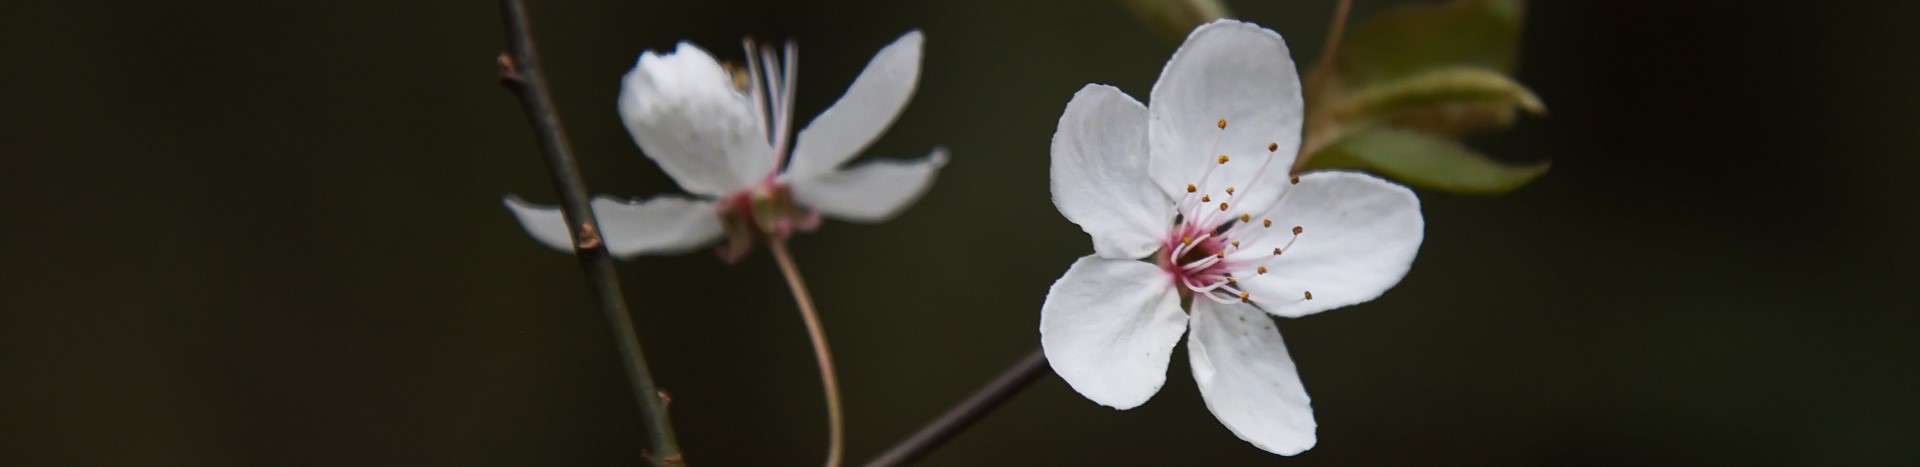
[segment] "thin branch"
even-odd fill
[[[794,296],[811,340],[821,377],[828,412],[829,432],[829,447],[826,467],[837,467],[842,463],[844,446],[844,431],[843,412],[839,395],[837,378],[827,340],[819,316],[794,260],[788,250],[784,240],[773,240],[769,242],[771,251],[783,273]]]
[[[1332,18],[1327,40],[1325,41],[1319,61],[1320,66],[1324,66],[1330,63],[1333,57],[1337,53],[1344,35],[1344,30],[1348,20],[1352,2],[1351,0],[1339,0]]]
[[[1042,348],[1035,348],[1032,352],[963,401],[918,431],[866,465],[866,467],[892,467],[906,465],[919,460],[1009,400],[1020,391],[1038,379],[1049,367]]]
[[[1298,173],[1303,170],[1313,154],[1332,142],[1339,129],[1331,127],[1329,119],[1323,116],[1328,110],[1323,102],[1316,102],[1317,98],[1326,95],[1321,88],[1326,85],[1326,76],[1333,72],[1332,68],[1343,39],[1351,8],[1352,0],[1338,0],[1324,45],[1313,69],[1309,71],[1304,80],[1303,89],[1305,95],[1309,125],[1305,128],[1303,141],[1296,156],[1291,172]]]
[[[616,276],[613,260],[601,239],[585,186],[547,86],[533,40],[524,3],[520,0],[500,0],[509,50],[500,57],[502,84],[517,96],[538,138],[570,232],[576,240],[576,255],[598,304],[612,327],[642,415],[643,427],[650,437],[650,449],[646,450],[648,461],[656,465],[684,465],[684,458],[677,446],[661,392],[653,382]]]

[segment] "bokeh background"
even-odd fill
[[[606,323],[592,306],[574,260],[530,242],[499,203],[505,193],[554,200],[524,116],[495,80],[502,28],[494,2],[27,1],[6,3],[0,182],[0,465],[635,465],[643,438]],[[1684,464],[1895,465],[1920,463],[1915,282],[1920,61],[1911,3],[1539,2],[1530,5],[1518,77],[1546,100],[1553,114],[1471,142],[1511,161],[1554,160],[1551,174],[1502,198],[1421,193],[1429,230],[1418,263],[1402,284],[1374,303],[1280,323],[1315,402],[1320,444],[1296,459],[1268,455],[1235,438],[1206,412],[1179,351],[1165,389],[1144,407],[1122,413],[1087,402],[1050,374],[923,465],[1129,465]],[[1091,245],[1047,200],[1048,139],[1069,96],[1086,82],[1111,83],[1143,99],[1173,48],[1110,1],[584,1],[535,3],[532,12],[556,94],[593,192],[633,196],[678,191],[630,142],[613,110],[619,79],[639,53],[689,39],[734,59],[741,36],[801,41],[798,113],[804,120],[832,102],[877,49],[913,27],[928,33],[923,79],[912,104],[870,155],[908,158],[945,144],[954,157],[926,198],[892,223],[827,225],[793,245],[824,315],[842,372],[853,461],[876,454],[1036,346],[1038,309],[1049,284]],[[762,252],[732,267],[705,253],[623,262],[623,285],[688,454],[696,465],[809,465],[822,458],[825,435],[817,381],[800,321],[771,259]],[[1280,31],[1307,65],[1322,45],[1333,1],[1227,2],[1239,16]],[[1359,1],[1356,19],[1401,2]]]

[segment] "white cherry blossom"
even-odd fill
[[[879,51],[842,97],[791,138],[797,50],[789,43],[782,58],[770,48],[757,50],[748,42],[745,70],[729,69],[698,46],[683,41],[668,55],[646,51],[624,79],[617,107],[629,132],[641,150],[692,196],[664,195],[638,201],[599,195],[591,202],[609,252],[618,257],[688,252],[728,239],[718,250],[730,262],[745,255],[757,237],[784,239],[795,231],[812,231],[821,216],[856,222],[879,222],[893,217],[924,193],[948,157],[942,148],[916,160],[878,160],[842,167],[879,137],[905,107],[914,90],[920,70],[923,34],[913,30]],[[571,252],[575,248],[558,208],[531,204],[509,194],[503,201],[535,239],[556,250]]]
[[[1052,287],[1041,312],[1042,344],[1051,365],[1076,391],[1099,404],[1125,410],[1144,403],[1161,388],[1173,348],[1186,333],[1193,375],[1210,411],[1235,435],[1266,451],[1291,456],[1315,445],[1315,424],[1308,396],[1272,317],[1297,317],[1372,300],[1397,283],[1409,269],[1424,235],[1418,200],[1410,190],[1364,174],[1345,172],[1288,173],[1300,143],[1303,111],[1299,78],[1285,41],[1275,32],[1247,23],[1223,19],[1197,28],[1167,63],[1145,106],[1110,85],[1086,85],[1067,105],[1052,143],[1051,180],[1053,199],[1060,212],[1091,236],[1096,254],[1078,259]]]

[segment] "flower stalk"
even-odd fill
[[[793,295],[808,332],[821,376],[824,395],[828,412],[829,434],[829,450],[825,466],[837,467],[842,463],[844,446],[844,422],[836,375],[826,336],[820,318],[797,266],[787,248],[784,240],[768,241],[772,253],[782,272]]]
[[[653,381],[616,275],[613,262],[588,199],[587,191],[544,78],[532,36],[525,6],[522,0],[501,0],[508,50],[500,58],[502,83],[519,99],[541,144],[542,153],[559,197],[568,230],[574,240],[576,255],[597,303],[613,329],[642,417],[643,428],[649,436],[648,463],[659,466],[685,465],[685,461],[675,439],[661,392]]]

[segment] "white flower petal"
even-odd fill
[[[1052,368],[1080,394],[1099,404],[1123,410],[1139,406],[1157,392],[1164,383],[1171,350],[1185,330],[1185,318],[1169,276],[1154,265],[1137,261],[1108,259],[1090,256],[1079,259],[1051,288],[1042,309],[1040,332],[1043,349]]]
[[[1316,429],[1309,398],[1273,319],[1251,306],[1237,303],[1221,304],[1206,300],[1196,300],[1191,318],[1188,351],[1193,374],[1209,410],[1236,436],[1268,452],[1291,456],[1311,448],[1316,442]]]
[[[1148,176],[1147,108],[1116,88],[1102,85],[1088,85],[1074,95],[1062,116],[1052,142],[1051,187],[1054,203],[1063,215],[1077,224],[1092,237],[1096,252],[1103,257],[1115,259],[1138,259],[1152,254],[1169,226],[1172,215],[1172,201],[1158,190]]]
[[[824,215],[844,220],[858,222],[880,222],[891,218],[920,197],[930,186],[936,173],[947,162],[947,154],[944,148],[936,148],[928,157],[912,160],[874,160],[841,170],[814,177],[792,179],[790,183],[797,201],[803,206],[814,208]]]
[[[1184,195],[1187,184],[1199,184],[1214,197],[1221,197],[1226,186],[1240,189],[1232,198],[1238,212],[1261,212],[1278,196],[1277,185],[1284,183],[1298,148],[1304,112],[1299,78],[1285,41],[1276,33],[1253,24],[1221,19],[1197,28],[1168,62],[1153,89],[1150,101],[1153,176],[1162,189],[1172,197]],[[1216,171],[1204,183],[1200,180],[1209,168]],[[1263,187],[1248,187],[1257,175]],[[1230,162],[1220,165],[1218,156],[1228,155]],[[1223,131],[1217,124],[1223,118],[1229,123]]]
[[[914,90],[920,70],[923,36],[918,30],[909,32],[877,53],[839,101],[818,115],[797,136],[787,173],[797,178],[806,178],[830,172],[862,151],[886,130],[906,105]]]
[[[1366,174],[1350,172],[1313,172],[1302,175],[1300,183],[1290,187],[1292,192],[1265,217],[1274,223],[1270,229],[1252,225],[1242,241],[1257,247],[1232,254],[1231,259],[1263,261],[1268,273],[1234,272],[1243,287],[1263,309],[1280,316],[1297,317],[1372,300],[1399,282],[1411,266],[1424,236],[1424,222],[1417,197],[1411,190]],[[1297,225],[1303,231],[1280,256],[1271,256],[1270,248],[1285,245]],[[1305,299],[1307,291],[1312,293],[1313,300]]]
[[[734,80],[709,53],[690,43],[681,42],[672,54],[660,55],[650,51],[643,53],[636,65],[624,78],[617,105],[626,127],[639,147],[685,190],[696,194],[719,196],[760,181],[772,171],[773,160],[764,120],[750,97],[734,87]]]
[[[718,214],[711,202],[678,197],[660,196],[641,202],[624,201],[604,196],[593,198],[591,204],[602,231],[602,238],[611,254],[622,259],[645,254],[671,254],[687,252],[712,244],[720,238],[723,231]],[[508,209],[516,216],[528,233],[541,243],[561,252],[573,253],[574,245],[560,209],[556,206],[535,205],[509,194],[503,200]]]

